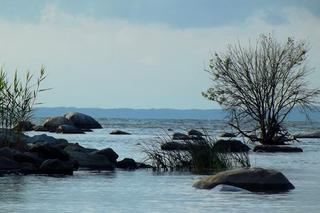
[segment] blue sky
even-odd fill
[[[230,42],[254,40],[262,33],[272,33],[280,40],[290,36],[308,41],[311,47],[309,64],[316,69],[310,80],[312,86],[319,86],[320,52],[320,2],[316,0],[285,0],[281,1],[251,0],[228,1],[200,0],[173,0],[161,1],[141,0],[87,1],[83,0],[71,1],[62,0],[42,1],[31,0],[27,1],[9,0],[0,0],[0,64],[10,73],[16,68],[22,73],[26,70],[37,71],[42,64],[47,68],[48,76],[44,86],[54,88],[40,97],[40,101],[45,103],[45,106],[69,106],[114,108],[118,107],[139,108],[216,108],[217,105],[201,97],[201,92],[210,86],[208,75],[203,71],[211,53],[223,51]]]

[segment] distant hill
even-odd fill
[[[91,108],[86,108],[64,107],[43,107],[35,109],[35,117],[46,117],[53,116],[62,115],[68,112],[79,112],[87,114],[92,116],[96,118],[117,118],[140,119],[210,119],[223,120],[227,114],[223,110],[219,109],[211,109],[207,110],[199,109],[189,109],[185,110],[179,109],[137,109],[121,108],[113,109]],[[305,116],[296,109],[294,109],[288,118],[292,121],[301,121],[305,120]],[[320,111],[309,114],[313,121],[320,121]]]

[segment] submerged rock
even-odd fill
[[[108,134],[115,135],[130,135],[132,134],[121,130],[114,130]]]
[[[285,192],[291,190],[295,188],[290,182],[282,173],[275,170],[258,168],[245,168],[241,169],[232,170],[221,172],[213,176],[207,177],[209,178],[204,178],[196,182],[193,187],[201,189],[211,189],[219,185],[223,184],[245,189],[249,191],[256,192],[276,193]]]
[[[84,131],[83,131],[76,127],[71,125],[60,125],[56,130],[57,133],[70,134],[84,134]]]
[[[234,133],[226,132],[224,133],[223,133],[219,136],[222,137],[226,137],[230,138],[238,136]]]
[[[303,152],[302,148],[290,146],[278,145],[258,145],[254,147],[253,151],[256,152],[287,152],[287,153],[294,152]]]
[[[40,167],[40,172],[46,174],[55,174],[72,175],[73,173],[74,166],[73,162],[67,161],[67,162],[59,160],[60,159],[48,159],[43,162]]]
[[[203,133],[197,130],[193,129],[192,129],[188,131],[188,135],[190,136],[197,137],[202,137],[205,135]]]
[[[116,167],[119,168],[129,170],[134,170],[138,168],[138,164],[135,162],[136,161],[130,158],[126,158],[122,160],[118,162],[117,161]]]
[[[71,112],[64,115],[64,117],[70,121],[74,126],[80,129],[99,129],[103,127],[95,120],[95,119],[88,115],[81,113],[75,112]]]
[[[250,149],[247,145],[238,140],[221,140],[223,139],[219,140],[214,144],[214,150],[220,152],[248,152]]]

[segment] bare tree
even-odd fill
[[[283,124],[289,113],[296,107],[305,112],[313,108],[320,93],[320,89],[309,89],[306,77],[309,73],[306,63],[307,55],[307,44],[303,41],[296,41],[289,37],[285,43],[280,43],[271,35],[261,35],[255,45],[249,44],[246,48],[240,44],[229,46],[228,50],[223,54],[215,54],[210,61],[208,71],[212,80],[213,85],[202,95],[210,100],[218,102],[230,114],[230,125],[235,128],[243,135],[250,138],[250,131],[258,131],[259,133],[255,139],[263,144],[279,144],[283,143],[283,139],[287,136],[287,132]],[[251,124],[251,128],[245,130],[244,128],[248,128],[248,124]]]

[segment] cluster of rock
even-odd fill
[[[112,148],[106,148],[101,150],[86,148],[81,146],[77,143],[70,143],[64,139],[58,139],[44,134],[31,137],[22,134],[18,136],[13,134],[12,138],[8,137],[5,138],[11,142],[8,146],[3,146],[0,150],[0,173],[40,174],[55,174],[72,175],[74,171],[80,168],[92,170],[114,170],[115,168],[128,169],[149,168],[150,166],[140,163],[135,162],[133,159],[127,158],[117,162],[119,156]]]
[[[102,127],[98,121],[97,121],[93,118],[91,116],[76,112],[71,112],[61,116],[51,117],[46,119],[42,125],[36,126],[29,122],[22,122],[15,128],[18,128],[24,131],[32,131],[53,132],[71,134],[82,134],[93,129],[97,129],[102,128]]]

